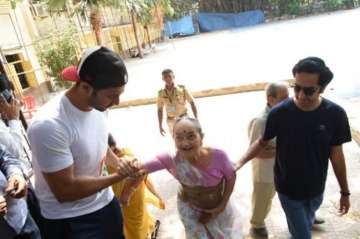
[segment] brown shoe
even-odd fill
[[[266,227],[260,228],[253,228],[253,226],[250,230],[250,236],[252,236],[254,238],[268,238],[268,232]]]

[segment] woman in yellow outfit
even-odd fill
[[[157,231],[159,226],[159,221],[155,222],[151,215],[147,209],[147,204],[150,203],[159,208],[164,210],[165,205],[155,189],[149,178],[146,175],[139,186],[135,189],[131,187],[131,179],[126,179],[112,186],[115,195],[122,204],[122,210],[124,230],[125,237],[128,239],[147,239],[151,234],[151,238],[156,238]],[[119,157],[128,156],[133,156],[131,150],[126,148],[119,149],[116,145],[116,142],[113,137],[109,135],[108,143],[113,152]],[[113,173],[117,170],[110,166],[108,166],[109,173]],[[126,198],[130,198],[128,202]]]

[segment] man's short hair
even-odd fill
[[[265,86],[266,95],[269,96],[276,98],[277,96],[278,90],[284,88],[284,89],[288,87],[287,84],[286,84],[282,82],[273,82],[268,84],[267,84],[266,88]]]
[[[316,57],[308,57],[306,58],[301,60],[294,66],[292,70],[293,76],[294,76],[298,73],[303,73],[301,72],[310,73],[315,73],[319,75],[319,78],[318,85],[324,88],[325,87],[330,83],[333,77],[333,74],[330,69],[326,66],[324,61],[320,58]]]
[[[163,77],[164,75],[173,74],[173,70],[171,69],[164,69],[162,72]]]

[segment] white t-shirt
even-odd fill
[[[31,146],[34,167],[35,179],[35,191],[40,203],[41,211],[44,217],[50,219],[59,219],[75,217],[91,213],[100,209],[107,205],[113,199],[114,195],[110,187],[103,190],[88,197],[76,201],[61,203],[54,196],[43,176],[42,172],[50,173],[59,171],[74,164],[74,172],[76,176],[100,176],[102,168],[102,163],[108,147],[107,144],[108,133],[107,120],[107,113],[98,111],[94,109],[89,112],[81,111],[73,105],[65,95],[61,94],[50,101],[38,112],[28,130],[28,134]]]

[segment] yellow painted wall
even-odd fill
[[[25,73],[26,78],[28,83],[30,87],[34,87],[38,86],[38,83],[35,75],[33,70],[34,68],[29,60],[27,62],[24,58],[23,54],[21,53],[18,54],[21,64]]]
[[[135,35],[132,24],[127,24],[125,25],[107,28],[102,29],[103,44],[117,52],[121,54],[130,49],[137,47],[136,42]],[[94,32],[87,32],[83,34],[82,33],[80,38],[83,45],[90,47],[96,45]],[[160,38],[161,36],[162,29],[159,29],[156,25],[152,25],[149,27],[150,37],[151,41],[154,41]],[[143,42],[147,43],[147,38],[146,33],[143,27],[138,24],[138,34],[140,42],[143,43]]]
[[[22,88],[18,77],[15,69],[13,65],[11,64],[4,64],[4,66],[6,73],[9,78],[9,79],[13,84],[15,88],[15,93],[21,95],[22,91]]]

